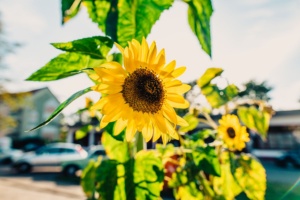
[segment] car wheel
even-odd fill
[[[27,173],[31,171],[32,166],[30,164],[26,163],[21,163],[17,165],[16,168],[17,172],[20,173]]]
[[[65,167],[63,171],[64,175],[72,177],[76,176],[76,172],[80,169],[78,166],[74,165],[69,165]]]

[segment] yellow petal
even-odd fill
[[[134,138],[136,132],[134,121],[132,118],[130,121],[129,119],[128,125],[126,129],[126,134],[125,132],[126,136],[126,140],[129,142],[133,140],[132,139]]]
[[[191,86],[187,84],[183,84],[179,86],[177,86],[166,88],[167,92],[170,93],[183,94],[190,90],[191,88]]]
[[[179,123],[176,123],[180,126],[184,126],[183,127],[190,125],[185,121],[187,120],[185,120],[179,116],[177,116],[177,122]]]
[[[174,60],[172,60],[169,64],[164,67],[163,71],[167,72],[171,72],[174,71],[176,65],[176,61]]]
[[[186,69],[186,67],[180,67],[176,69],[172,72],[172,76],[176,78],[177,77],[178,77],[184,73]]]
[[[160,137],[161,137],[162,133],[157,127],[154,127],[153,134],[153,142],[157,141]]]
[[[167,96],[167,100],[178,103],[185,103],[185,100],[183,96],[173,93],[168,93]]]
[[[148,58],[147,62],[148,62],[151,67],[152,65],[152,63],[153,65],[156,57],[157,50],[155,41],[154,43],[153,41],[152,43],[149,50]]]
[[[154,133],[150,131],[154,129],[149,127],[153,125],[149,122],[145,124],[142,130],[142,133],[143,137],[147,143],[148,142],[151,140],[153,134]]]
[[[156,113],[158,114],[154,114],[154,117],[152,117],[154,124],[154,126],[157,126],[159,128],[161,132],[166,133],[167,131],[165,119],[161,113]]]
[[[119,49],[122,54],[123,54],[124,50],[123,47],[116,43],[114,43],[118,49]]]
[[[106,127],[108,123],[109,122],[103,122],[105,121],[101,120],[100,125],[100,129],[102,129]],[[103,119],[103,118],[102,117],[102,119]]]
[[[177,124],[177,117],[176,117],[177,115],[174,109],[167,103],[166,102],[163,106],[162,110],[163,110],[164,117],[165,117],[170,121],[175,124]]]
[[[178,140],[179,138],[178,134],[175,129],[170,122],[167,122],[166,125],[167,125],[168,133],[171,137]]]
[[[189,106],[189,102],[185,100],[184,103],[179,103],[172,101],[171,101],[167,99],[166,98],[166,103],[167,101],[170,105],[171,106],[177,108],[182,108],[182,109],[190,107]]]
[[[147,43],[144,37],[142,41],[141,52],[140,57],[141,55],[140,61],[146,63],[147,61],[148,54],[149,48]]]
[[[118,93],[122,91],[123,87],[119,85],[112,85],[100,84],[97,88],[96,90],[104,94],[114,94]]]
[[[162,134],[162,141],[165,146],[168,142],[169,140],[169,138],[167,134]]]
[[[174,80],[166,82],[165,83],[165,87],[168,87],[166,88],[171,87],[178,86],[182,85],[182,82],[179,80]]]
[[[109,100],[105,97],[102,97],[100,100],[93,105],[92,105],[91,109],[94,110],[101,110],[103,107],[108,101]]]
[[[156,64],[152,67],[154,67],[153,69],[156,71],[160,71],[163,66],[164,66],[165,62],[165,51],[163,48],[159,53],[155,60],[154,64],[155,63]]]
[[[134,69],[134,67],[131,61],[133,58],[132,59],[132,54],[130,50],[131,49],[126,48],[124,51],[123,58],[124,62],[124,66],[127,72],[132,73]]]
[[[114,128],[114,133],[112,134],[117,135],[118,135],[123,131],[127,124],[127,121],[122,119],[123,118],[119,118],[116,122]]]

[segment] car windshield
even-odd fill
[[[106,154],[104,149],[100,149],[92,151],[91,150],[90,157],[101,156],[99,155],[104,156],[106,155]]]

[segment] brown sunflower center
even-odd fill
[[[132,107],[134,111],[139,111],[147,113],[154,113],[158,112],[161,108],[163,104],[165,93],[162,82],[156,75],[153,71],[143,68],[139,68],[127,77],[124,82],[122,93],[126,103],[128,103],[130,107]]]
[[[227,128],[227,133],[230,138],[235,138],[236,134],[234,129],[232,127],[228,127],[230,128]]]

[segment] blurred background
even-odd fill
[[[248,95],[268,101],[276,112],[271,121],[267,142],[254,137],[248,149],[259,158],[267,169],[268,181],[268,199],[300,199],[300,103],[300,79],[298,79],[300,58],[300,0],[281,1],[277,0],[228,0],[226,1],[213,1],[214,12],[211,19],[212,49],[212,58],[203,52],[196,38],[187,24],[187,5],[177,0],[172,7],[163,13],[147,38],[148,42],[155,40],[159,49],[165,48],[168,61],[177,60],[177,66],[187,66],[187,71],[180,79],[187,83],[195,82],[208,67],[220,67],[224,69],[223,78],[218,82],[222,85],[228,81],[237,85]],[[69,149],[75,154],[84,155],[81,160],[94,154],[94,150],[90,147],[99,145],[100,131],[93,131],[83,137],[76,138],[75,133],[79,128],[89,123],[93,123],[86,113],[75,113],[79,109],[85,107],[86,96],[96,101],[99,94],[89,93],[68,106],[63,113],[48,125],[36,131],[24,132],[44,121],[56,108],[62,102],[76,92],[92,85],[89,79],[83,74],[53,82],[39,82],[25,81],[30,75],[61,52],[51,46],[51,42],[65,42],[91,36],[102,35],[96,24],[92,23],[84,9],[74,19],[64,25],[62,23],[60,0],[43,1],[37,0],[0,0],[0,139],[1,156],[3,162],[0,167],[0,187],[2,191],[15,188],[16,192],[11,194],[3,199],[25,199],[19,195],[27,190],[32,199],[46,198],[71,199],[84,199],[78,179],[60,174],[61,169],[52,171],[43,169],[32,174],[19,174],[12,171],[8,164],[18,157],[22,157],[24,152],[34,151],[50,142],[62,142],[75,143],[81,146]],[[28,184],[33,186],[32,191],[27,189]],[[207,103],[200,98],[200,103]],[[86,155],[80,149],[86,150]],[[70,147],[59,147],[61,149]]]

